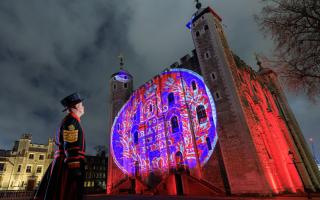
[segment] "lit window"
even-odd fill
[[[197,116],[199,124],[206,122],[206,119],[207,117],[205,109],[203,105],[199,105],[199,107],[198,105],[196,109],[197,115]]]
[[[179,127],[178,120],[176,116],[175,116],[171,118],[171,122],[172,132],[174,133],[179,132]]]
[[[34,159],[34,154],[29,154],[29,159]]]
[[[135,131],[134,134],[134,143],[137,144],[138,144],[138,131]]]
[[[168,98],[168,102],[169,106],[174,104],[174,94],[173,93],[169,93]]]
[[[208,150],[212,150],[212,147],[211,142],[209,137],[206,138],[206,139]]]
[[[194,90],[198,89],[197,88],[195,81],[192,81],[192,89]]]
[[[18,167],[17,172],[21,172],[21,165],[18,165]]]
[[[40,166],[38,166],[36,172],[37,173],[41,173],[42,171],[42,167]]]
[[[26,171],[26,173],[31,173],[31,166],[27,166]]]
[[[44,160],[44,155],[39,155],[39,160]]]

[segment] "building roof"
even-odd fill
[[[220,21],[222,21],[222,19],[212,8],[208,6],[208,7],[203,9],[199,9],[194,15],[194,19],[193,17],[192,22],[196,21],[198,18],[207,13],[211,13],[212,14]]]

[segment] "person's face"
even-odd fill
[[[80,116],[84,114],[84,107],[82,102],[81,102],[77,104],[76,104],[75,108],[76,108],[80,115]]]

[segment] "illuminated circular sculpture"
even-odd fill
[[[129,100],[123,106],[114,120],[111,132],[111,151],[115,162],[120,169],[125,173],[129,175],[147,175],[152,172],[165,173],[180,166],[190,169],[202,166],[206,163],[212,154],[217,141],[216,122],[217,124],[215,105],[211,94],[202,77],[194,72],[189,70],[179,68],[166,71],[157,76],[134,91]]]

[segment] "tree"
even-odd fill
[[[284,77],[289,87],[298,91],[302,91],[312,98],[319,96],[320,92],[320,0],[261,0],[264,4],[260,15],[255,15],[255,18],[264,33],[270,34],[276,45],[274,65],[282,77]]]

